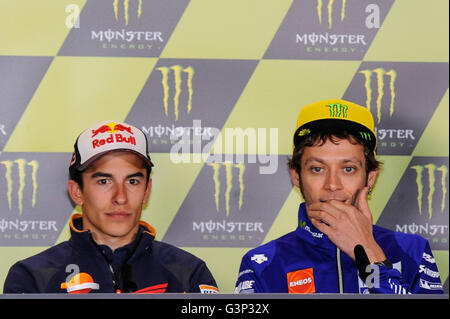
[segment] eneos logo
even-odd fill
[[[314,293],[315,291],[314,277],[313,272],[313,268],[306,268],[308,269],[303,269],[292,272],[287,273],[288,293]]]
[[[95,283],[94,282],[93,278],[87,273],[78,273],[69,280],[71,281],[61,283],[61,289],[66,289],[69,294],[80,294],[89,293],[92,289],[97,290],[99,289],[99,284]]]

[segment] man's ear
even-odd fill
[[[376,170],[371,171],[368,173],[367,184],[368,187],[371,188],[374,186],[375,182],[379,172],[379,169],[374,169]]]
[[[67,185],[68,187],[68,191],[71,198],[78,206],[81,206],[83,203],[83,194],[81,189],[78,183],[73,180],[69,180]]]
[[[300,187],[299,176],[296,170],[291,168],[290,170],[290,174],[292,182],[295,186]]]

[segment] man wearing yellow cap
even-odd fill
[[[300,112],[294,137],[294,151],[289,163],[292,182],[300,189],[305,202],[300,205],[298,214],[299,222],[296,230],[266,244],[251,250],[243,257],[235,289],[237,293],[269,292],[274,293],[390,293],[394,294],[423,293],[443,293],[440,276],[428,242],[423,237],[395,232],[374,225],[367,198],[375,183],[380,167],[375,155],[377,145],[372,115],[366,108],[348,101],[337,99],[317,102],[303,107]]]

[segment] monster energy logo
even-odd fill
[[[309,232],[312,236],[317,238],[321,238],[323,237],[323,233],[319,232],[313,232],[307,224],[306,226],[306,221],[300,220],[299,221],[298,226],[304,229]]]
[[[433,214],[432,205],[433,207],[433,199],[436,189],[435,182],[436,184],[436,179],[435,175],[436,171],[440,171],[440,183],[442,191],[442,196],[440,208],[443,214],[446,204],[446,195],[447,191],[446,186],[446,179],[448,172],[448,167],[444,165],[438,166],[432,163],[431,163],[424,165],[416,165],[409,167],[414,170],[415,170],[416,174],[417,194],[417,200],[419,209],[419,213],[422,214],[422,202],[424,194],[424,188],[422,180],[424,170],[426,169],[428,173],[428,179],[429,189],[427,197],[428,203],[428,218],[431,219]]]
[[[193,88],[193,83],[192,83],[195,71],[193,67],[190,66],[185,68],[179,65],[175,65],[170,67],[160,67],[156,69],[161,72],[162,77],[161,82],[163,89],[163,103],[165,115],[168,116],[170,91],[169,86],[169,75],[170,71],[173,71],[174,90],[175,90],[173,98],[174,112],[176,122],[179,117],[179,102],[182,90],[181,87],[183,78],[182,77],[182,73],[187,73],[187,78],[186,83],[188,90],[188,94],[187,113],[190,113],[192,109],[192,98],[194,93]]]
[[[337,103],[333,103],[335,104],[326,105],[326,107],[329,107],[330,115],[330,117],[338,117],[347,118],[347,114],[348,106],[343,104]]]
[[[124,18],[126,26],[127,24],[128,26],[129,18],[129,4],[130,0],[123,0]],[[115,20],[119,22],[119,0],[114,0],[113,5]],[[137,16],[138,20],[141,17],[142,13],[142,0],[137,0],[138,2]]]
[[[327,10],[328,18],[328,26],[330,30],[332,27],[332,21],[333,5],[335,1],[336,0],[328,0]],[[317,0],[317,12],[320,25],[321,23],[322,25],[322,13],[323,1],[321,0]],[[343,21],[345,18],[346,4],[347,0],[342,0],[342,6],[341,10],[340,21]]]
[[[370,141],[371,139],[371,135],[369,133],[365,132],[360,132],[360,135],[362,139],[366,141]]]
[[[395,83],[397,76],[397,72],[392,69],[388,71],[382,68],[377,68],[373,70],[362,70],[358,72],[365,76],[366,103],[366,105],[369,111],[371,110],[372,102],[372,75],[375,74],[377,83],[377,96],[376,101],[377,119],[377,123],[380,123],[381,119],[381,115],[382,101],[385,93],[384,87],[385,85],[384,80],[384,76],[388,76],[390,80],[389,84],[390,96],[389,116],[392,117],[394,112],[395,94]]]
[[[239,208],[240,210],[243,204],[244,186],[244,182],[243,177],[245,169],[245,164],[241,163],[236,164],[229,162],[224,162],[222,163],[207,163],[208,166],[212,167],[213,171],[213,177],[215,189],[214,196],[215,200],[216,210],[219,211],[220,203],[221,184],[219,176],[221,166],[225,167],[226,178],[225,201],[226,216],[229,216],[230,210],[230,197],[233,185],[233,168],[238,168],[238,177],[240,189],[239,190]]]
[[[34,207],[36,203],[36,197],[38,185],[37,180],[37,172],[39,165],[36,160],[30,161],[23,159],[18,159],[13,161],[8,160],[0,162],[5,168],[5,178],[7,185],[7,189],[6,193],[8,202],[9,210],[12,211],[12,204],[13,180],[12,175],[13,167],[16,166],[17,168],[19,178],[18,183],[17,198],[19,211],[19,215],[22,215],[23,209],[23,192],[26,186],[26,182],[27,172],[26,167],[28,166],[32,167],[31,177],[33,190],[32,197],[32,207]]]

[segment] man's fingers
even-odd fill
[[[362,212],[365,216],[371,220],[372,220],[372,214],[371,214],[369,206],[367,196],[368,198],[368,193],[370,188],[366,185],[359,193],[356,199],[355,205],[358,210]]]
[[[312,224],[321,232],[327,235],[330,229],[330,225],[328,225],[325,221],[321,221],[316,219],[310,219]]]
[[[336,219],[339,215],[339,211],[334,207],[328,203],[323,202],[320,203],[316,203],[312,204],[307,207],[307,214],[310,219],[311,220],[315,220],[319,222],[321,222],[320,221],[325,223],[329,226],[334,224]]]

